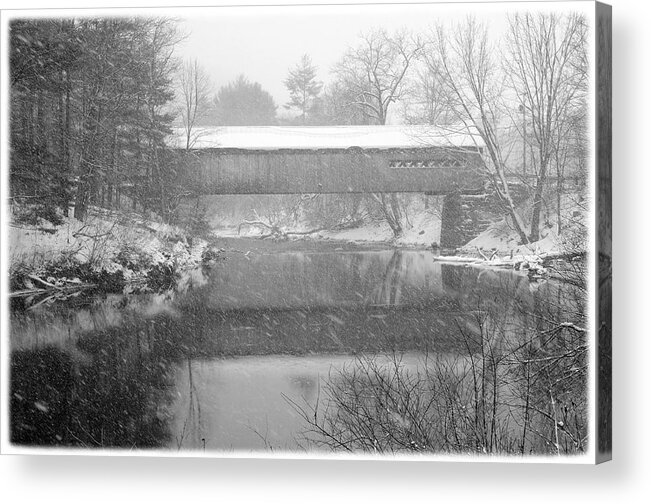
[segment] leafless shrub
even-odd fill
[[[410,453],[551,454],[571,454],[584,451],[587,439],[586,396],[587,352],[585,329],[571,322],[546,321],[543,314],[533,320],[534,327],[510,327],[506,317],[498,318],[488,309],[477,309],[470,322],[458,323],[457,328],[464,350],[457,355],[427,354],[417,363],[406,361],[402,355],[360,357],[350,366],[329,375],[315,404],[300,403],[284,397],[305,422],[305,439],[317,447],[340,451],[386,454]]]

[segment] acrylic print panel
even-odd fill
[[[610,136],[610,8],[590,2],[529,3],[235,7],[157,10],[3,11],[3,132],[3,232],[2,447],[3,453],[241,457],[344,458],[590,463],[611,458],[610,337]]]

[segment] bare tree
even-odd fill
[[[180,114],[185,132],[186,144],[186,149],[190,149],[198,138],[195,129],[201,118],[205,116],[210,105],[210,99],[211,85],[208,75],[195,59],[193,62],[187,62],[183,65],[180,76]]]
[[[510,57],[507,62],[506,69],[511,86],[521,99],[530,120],[531,133],[528,137],[533,155],[534,170],[536,177],[530,233],[530,241],[539,240],[539,224],[545,186],[550,168],[555,160],[560,175],[560,164],[565,162],[561,151],[566,148],[572,129],[576,127],[577,114],[581,116],[581,110],[585,110],[585,96],[587,88],[587,58],[585,53],[587,28],[584,18],[576,13],[561,17],[555,14],[535,14],[526,13],[515,15],[509,19],[510,27],[508,42]]]
[[[500,52],[489,42],[486,28],[471,18],[458,26],[450,38],[441,26],[437,28],[425,61],[432,71],[439,72],[443,77],[442,82],[449,92],[449,101],[459,121],[467,131],[478,134],[484,145],[484,171],[512,221],[514,228],[523,244],[538,241],[543,195],[552,162],[561,163],[568,162],[560,153],[561,143],[568,141],[570,128],[577,128],[576,114],[585,108],[584,95],[586,74],[585,55],[585,22],[580,16],[532,15],[517,15],[510,19],[510,33],[507,41],[508,55],[507,62],[500,66],[493,55]],[[508,183],[507,146],[502,130],[511,126],[519,129],[519,122],[507,112],[519,101],[524,107],[532,129],[526,137],[532,156],[534,179],[533,209],[529,226],[516,208]]]
[[[451,38],[440,25],[436,30],[431,45],[437,56],[429,59],[429,65],[436,65],[442,76],[442,80],[449,93],[449,101],[459,121],[467,131],[478,134],[484,145],[484,173],[488,178],[506,210],[522,243],[529,243],[524,222],[518,213],[509,189],[506,173],[506,164],[499,129],[503,116],[501,108],[504,99],[505,87],[497,71],[498,67],[492,56],[495,52],[489,43],[486,28],[478,23],[471,17],[466,22],[458,26]]]
[[[351,105],[357,108],[374,123],[380,125],[386,124],[389,109],[392,104],[404,98],[408,91],[407,72],[423,48],[421,41],[413,38],[404,30],[391,35],[384,30],[376,30],[362,36],[360,45],[355,48],[350,48],[334,69],[334,74],[344,89],[348,89],[350,93]],[[379,204],[396,238],[402,234],[402,213],[397,194],[392,193],[388,197],[384,194],[372,194],[373,200]]]
[[[424,51],[421,56],[422,61],[415,73],[414,81],[413,98],[410,103],[406,105],[404,114],[406,122],[413,124],[450,125],[457,120],[449,102],[449,94],[443,82],[443,77],[436,60],[432,60],[432,55]]]
[[[374,121],[358,108],[351,105],[355,100],[356,93],[342,82],[335,80],[324,88],[321,99],[319,101],[321,107],[319,121],[324,124],[341,125],[368,125]]]
[[[335,77],[354,93],[352,105],[358,108],[376,123],[382,125],[386,124],[388,110],[392,104],[404,97],[408,90],[406,75],[411,65],[422,49],[422,43],[417,39],[413,39],[408,33],[403,31],[390,36],[385,30],[376,30],[362,36],[360,45],[355,48],[350,48],[339,63],[334,68]]]

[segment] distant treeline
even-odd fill
[[[174,96],[172,79],[174,63],[172,56],[174,46],[181,38],[173,21],[157,18],[66,19],[16,20],[10,24],[10,142],[11,152],[10,175],[12,200],[26,203],[42,217],[56,219],[56,207],[66,211],[74,200],[74,216],[83,220],[91,204],[110,206],[123,195],[128,196],[129,203],[166,215],[173,199],[166,188],[172,185],[166,182],[174,177],[174,167],[169,157],[161,155],[172,120],[170,103]]]

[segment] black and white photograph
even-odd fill
[[[33,454],[434,461],[593,464],[610,460],[612,451],[611,276],[611,7],[593,2],[542,2],[239,6],[155,9],[8,10],[3,12],[2,245],[2,453]]]

